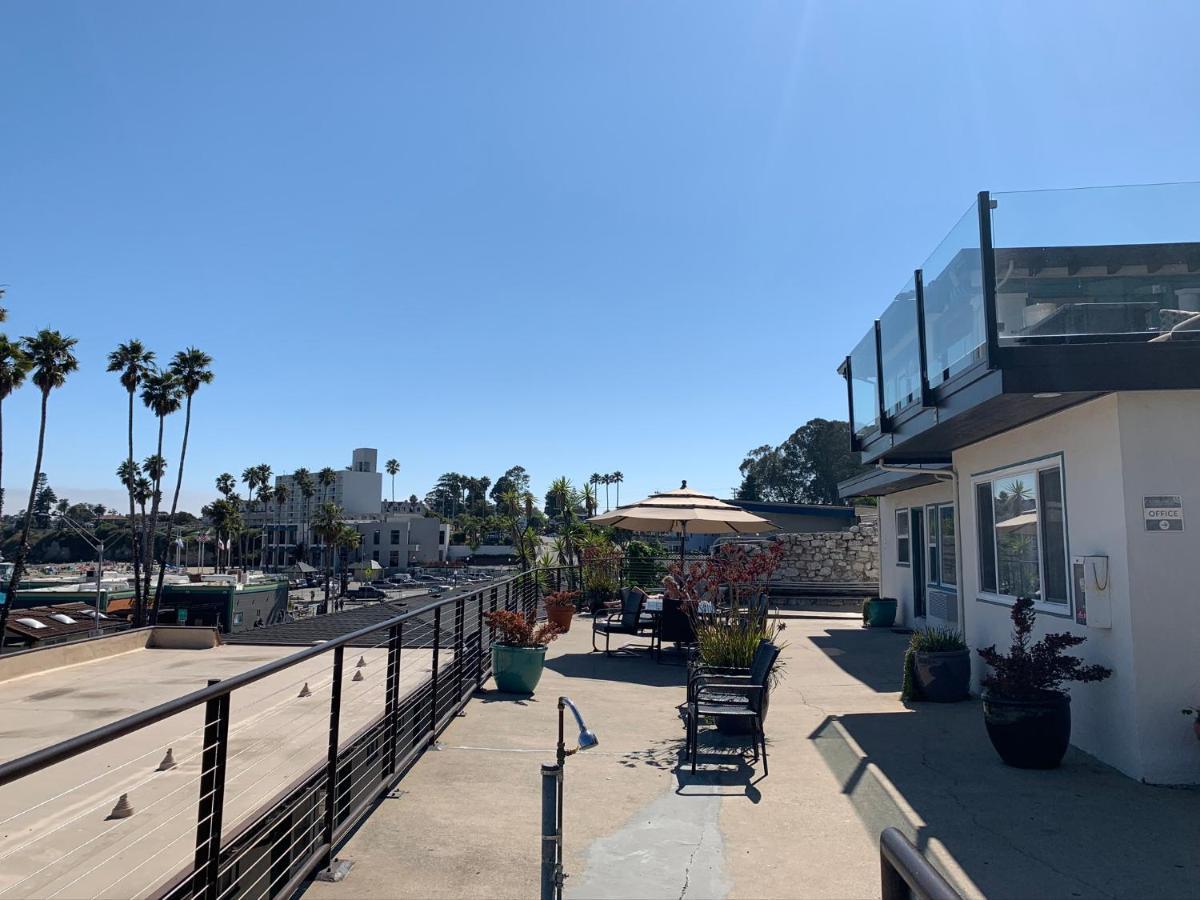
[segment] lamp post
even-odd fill
[[[541,900],[561,900],[564,875],[562,870],[563,822],[563,777],[566,758],[580,751],[594,748],[599,742],[595,733],[588,729],[577,707],[568,697],[560,696],[558,700],[558,735],[555,764],[542,764],[542,811]],[[579,729],[576,748],[567,749],[564,737],[564,713],[567,708],[571,710]]]
[[[102,582],[104,559],[104,541],[98,538],[94,538],[75,521],[64,513],[56,511],[50,513],[50,517],[60,519],[70,527],[94,550],[98,553],[98,564],[96,578],[96,594],[93,627],[93,636],[99,636],[101,632],[100,625]]]

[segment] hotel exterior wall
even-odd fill
[[[1153,783],[1192,783],[1200,781],[1200,745],[1180,709],[1200,704],[1200,391],[1124,393],[1117,396],[1121,454],[1124,461],[1124,485],[1137,699],[1135,721],[1142,737],[1143,779]],[[1148,531],[1144,524],[1143,497],[1167,494],[1182,495],[1186,529],[1181,532]]]
[[[911,627],[914,623],[914,587],[911,562],[907,565],[899,564],[895,510],[922,507],[928,504],[947,503],[954,499],[951,483],[947,480],[941,483],[899,492],[879,498],[880,532],[880,596],[895,597],[898,601],[897,624]],[[913,552],[910,533],[910,561]]]
[[[1011,642],[1010,606],[980,599],[976,513],[972,477],[1019,463],[1053,457],[1061,458],[1065,495],[1068,562],[1072,555],[1107,555],[1109,559],[1109,591],[1112,603],[1112,629],[1076,625],[1073,598],[1067,615],[1038,614],[1035,638],[1049,631],[1067,631],[1088,638],[1075,652],[1089,662],[1111,666],[1115,675],[1101,683],[1072,685],[1072,743],[1135,778],[1146,777],[1148,738],[1138,727],[1138,672],[1135,666],[1128,544],[1128,519],[1117,395],[1112,394],[1047,417],[955,452],[953,460],[959,476],[959,509],[967,642],[973,649],[994,644],[1002,650]],[[972,654],[972,687],[977,691],[986,668],[979,656]],[[1137,602],[1170,603],[1170,598],[1139,598]],[[1176,666],[1192,665],[1185,657],[1173,661]],[[1180,597],[1181,579],[1172,595]]]

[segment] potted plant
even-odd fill
[[[485,614],[488,624],[495,630],[496,636],[491,646],[493,676],[498,690],[506,693],[532,694],[542,674],[547,645],[561,633],[559,627],[550,622],[537,625],[534,618],[515,611],[499,610]]]
[[[864,601],[862,611],[864,626],[875,627],[890,627],[894,624],[897,610],[897,602],[896,598],[881,597],[875,596]]]
[[[1012,609],[1013,641],[1008,654],[998,652],[994,645],[977,651],[992,670],[982,681],[985,722],[990,741],[1006,764],[1021,768],[1049,769],[1059,766],[1069,744],[1071,726],[1069,694],[1061,688],[1067,682],[1098,682],[1111,676],[1112,670],[1100,665],[1086,665],[1079,658],[1064,654],[1065,649],[1083,644],[1086,638],[1068,633],[1048,634],[1036,643],[1030,643],[1035,616],[1033,599],[1018,598]]]
[[[548,594],[543,600],[548,620],[555,625],[564,633],[569,632],[574,612],[576,608],[576,602],[580,595],[578,591],[558,591]]]
[[[940,627],[929,627],[914,632],[905,655],[905,675],[902,699],[922,699],[934,702],[957,702],[969,697],[970,671],[970,654],[962,634],[956,629]]]

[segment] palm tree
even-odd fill
[[[611,509],[609,497],[609,487],[612,483],[613,476],[610,474],[606,474],[601,477],[601,480],[605,487],[606,491],[606,512]]]
[[[588,481],[593,487],[594,496],[598,496],[598,487],[603,481],[605,476],[594,472],[590,477]]]
[[[274,488],[273,497],[277,507],[277,525],[282,527],[283,519],[283,507],[289,501],[290,491],[286,483],[280,483]],[[277,528],[277,541],[279,545],[285,544],[286,533],[286,529],[282,528]],[[279,549],[277,549],[275,555],[275,564],[277,568],[280,565],[279,556]],[[284,551],[284,561],[286,564],[286,551]]]
[[[309,553],[310,534],[309,529],[309,504],[315,493],[314,482],[310,471],[303,467],[296,470],[293,474],[293,485],[304,501],[302,521],[304,527],[303,542],[306,558]],[[311,562],[307,558],[305,562]]]
[[[345,523],[343,517],[341,508],[331,502],[324,502],[318,509],[312,521],[312,530],[322,542],[322,565],[324,572],[324,598],[328,609],[330,579],[332,571],[332,556],[330,551],[336,542]]]
[[[624,479],[623,473],[618,470],[611,474],[612,483],[616,485],[616,500],[618,509],[620,506],[619,496],[620,486]]]
[[[241,482],[245,484],[247,488],[247,502],[251,501],[255,496],[259,483],[259,470],[258,466],[249,466],[244,469],[240,477]]]
[[[385,464],[385,470],[391,477],[391,496],[392,502],[395,502],[395,477],[401,467],[397,459],[391,457]]]
[[[43,458],[49,394],[64,384],[67,376],[79,367],[73,351],[78,339],[64,336],[56,330],[44,329],[32,336],[22,338],[22,351],[30,360],[33,384],[41,391],[40,418],[37,448],[29,498],[24,518],[21,538],[6,594],[10,598],[14,598],[22,576],[29,550],[29,536]],[[12,603],[0,604],[0,635],[4,634],[8,614]]]
[[[131,473],[134,466],[134,402],[137,389],[152,370],[154,361],[154,353],[146,348],[139,340],[134,339],[120,345],[108,355],[107,372],[120,372],[119,379],[128,394],[127,441],[127,461],[130,472],[127,479],[123,481],[127,488],[129,503],[129,521],[131,532],[131,553],[133,566],[135,622],[141,623],[144,593],[140,575],[140,546],[135,519],[135,475]]]
[[[361,545],[362,535],[357,529],[349,525],[343,525],[337,536],[336,541],[339,551],[339,557],[341,564],[341,576],[340,593],[344,595],[347,589],[348,573],[347,559],[350,552],[356,549]]]
[[[585,483],[582,495],[586,514],[589,518],[595,515],[597,506],[596,493],[591,483]]]
[[[161,486],[165,474],[166,464],[163,454],[163,441],[165,418],[179,410],[181,404],[182,386],[172,372],[155,368],[145,373],[142,379],[142,399],[145,406],[152,410],[158,420],[156,452],[143,467],[153,486],[151,497],[151,514],[148,531],[142,548],[144,585],[142,593],[143,608],[135,611],[135,626],[145,624],[145,612],[150,596],[150,584],[159,513],[162,495]]]
[[[274,492],[269,483],[263,483],[258,486],[257,500],[264,515],[263,525],[259,532],[260,552],[260,569],[265,570],[267,566],[267,550],[268,532],[271,526],[266,522],[265,513],[269,504],[273,498]]]
[[[24,383],[32,365],[31,361],[19,343],[11,342],[5,335],[0,335],[0,474],[2,474],[3,448],[2,409],[3,401]],[[3,491],[0,489],[0,514],[2,514],[3,500]]]
[[[231,498],[236,487],[236,481],[234,477],[231,473],[226,472],[221,474],[216,477],[215,482],[216,489],[227,500]]]
[[[179,464],[176,483],[166,537],[166,546],[170,546],[173,536],[175,518],[181,488],[189,434],[193,399],[195,394],[202,385],[211,383],[214,376],[211,370],[212,358],[207,354],[194,347],[176,353],[170,366],[170,370],[180,383],[185,399],[185,424],[182,439]],[[156,617],[163,586],[165,571],[160,564],[154,602],[155,615]]]

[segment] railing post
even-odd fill
[[[465,671],[464,648],[465,612],[465,597],[460,597],[456,600],[455,609],[455,648],[454,652],[455,684],[456,696],[455,700],[456,706],[462,700]]]
[[[230,695],[227,693],[206,702],[198,817],[194,869],[193,894],[205,900],[215,900],[218,892],[219,858],[221,841]],[[208,679],[209,687],[218,683],[220,679]]]
[[[512,610],[511,602],[512,586],[512,582],[510,581],[505,583],[505,589],[504,606],[505,610]]]
[[[436,735],[438,696],[440,635],[442,607],[440,605],[434,609],[434,632],[432,650],[431,673],[431,689],[429,727],[432,741]]]
[[[384,776],[394,774],[396,770],[399,719],[398,706],[399,671],[401,658],[401,646],[403,623],[398,623],[390,629],[388,648],[385,721],[387,730],[387,739],[384,760]]]
[[[476,673],[476,688],[481,690],[485,677],[483,635],[484,613],[484,595],[481,591],[478,596],[476,641],[477,643],[478,655]],[[492,588],[493,598],[496,590]]]
[[[541,837],[540,900],[555,900],[558,886],[558,866],[560,837],[557,813],[558,809],[558,793],[561,768],[556,764],[543,763],[541,767],[542,781],[542,832]]]
[[[344,646],[335,647],[331,690],[330,713],[328,729],[328,745],[326,771],[326,791],[324,817],[324,843],[328,847],[325,868],[331,870],[333,863],[333,845],[336,822],[340,716],[341,710],[341,690],[343,675]]]

